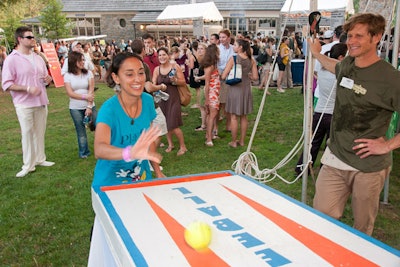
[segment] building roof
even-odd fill
[[[150,22],[148,23],[154,22],[156,21],[158,16],[159,16],[161,12],[141,12],[137,14],[130,20],[133,22],[141,22],[145,23]]]
[[[111,1],[107,0],[98,0],[94,2],[93,0],[61,0],[63,4],[63,11],[66,12],[126,12],[161,12],[169,5],[190,4],[191,0],[154,0],[150,1],[146,0],[115,0]],[[285,0],[215,0],[214,3],[220,11],[233,11],[256,10],[281,10]],[[196,0],[196,3],[201,3],[208,2],[211,0]]]
[[[31,24],[41,24],[41,20],[40,22],[41,16],[37,16],[37,17],[28,18],[21,20],[22,23]]]

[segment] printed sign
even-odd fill
[[[64,86],[64,80],[62,75],[61,74],[61,68],[55,48],[53,43],[42,43],[41,45],[44,53],[48,61],[50,74],[52,77],[56,88]]]

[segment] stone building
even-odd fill
[[[142,36],[146,32],[153,33],[156,37],[164,35],[175,36],[184,35],[189,36],[193,35],[192,25],[182,22],[165,24],[161,25],[157,20],[158,15],[169,5],[189,4],[195,2],[188,0],[184,1],[174,0],[116,0],[112,1],[106,0],[99,0],[95,1],[87,0],[62,0],[64,11],[73,24],[72,36],[80,36],[107,35],[107,39],[113,39],[118,40],[123,39],[127,40]],[[280,19],[280,12],[285,0],[251,0],[247,1],[239,0],[215,0],[214,2],[223,17],[223,21],[218,23],[212,22],[205,22],[205,25],[210,24],[218,24],[225,28],[229,28],[234,34],[247,32],[253,34],[260,33],[264,35],[277,35],[279,31]],[[195,3],[211,2],[209,0],[196,0]]]

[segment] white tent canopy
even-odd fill
[[[96,39],[102,39],[108,36],[106,35],[96,35],[94,36],[79,36],[68,38],[61,38],[58,40],[63,41],[76,41],[74,40],[81,41],[86,41]]]
[[[158,21],[177,20],[190,20],[201,19],[204,21],[222,21],[223,18],[218,9],[213,2],[208,2],[204,3],[187,4],[179,5],[170,5],[166,7],[163,11],[157,18]]]
[[[318,0],[318,10],[321,11],[335,11],[339,9],[343,9],[347,12],[350,13],[354,13],[354,11],[353,0]],[[289,11],[290,3],[293,1],[292,5],[290,9],[290,13],[309,13],[310,11],[310,0],[286,0],[281,10],[282,13],[289,13]]]

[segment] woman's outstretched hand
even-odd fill
[[[144,160],[148,160],[153,161],[159,163],[161,162],[162,157],[159,153],[150,151],[150,146],[154,143],[159,136],[160,132],[160,129],[156,126],[152,126],[147,130],[143,131],[135,144],[132,146],[131,151],[131,158],[133,159]]]

